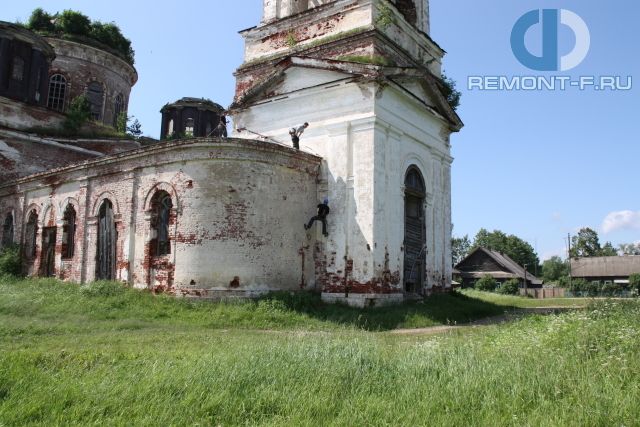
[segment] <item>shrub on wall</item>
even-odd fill
[[[88,99],[84,94],[73,99],[67,112],[65,121],[63,123],[64,130],[70,132],[78,132],[82,126],[91,118],[91,105]]]
[[[124,37],[119,27],[114,23],[103,23],[99,21],[93,21],[85,15],[78,11],[68,10],[52,15],[46,12],[41,8],[37,8],[32,13],[27,24],[27,28],[38,33],[71,40],[86,44],[109,51],[133,65],[135,53],[131,46],[131,41]]]

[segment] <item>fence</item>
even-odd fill
[[[528,296],[536,299],[557,298],[563,298],[567,296],[564,288],[529,288],[525,289],[521,288],[520,293],[521,296]]]

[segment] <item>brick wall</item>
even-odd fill
[[[117,233],[115,277],[132,285],[187,296],[251,295],[271,290],[296,289],[315,286],[314,267],[312,262],[314,241],[301,227],[315,210],[320,158],[274,144],[243,140],[195,139],[165,143],[22,179],[0,187],[0,215],[4,218],[7,211],[15,212],[16,238],[22,242],[26,218],[33,208],[38,214],[36,259],[25,263],[27,274],[38,275],[41,269],[43,227],[58,227],[56,247],[55,275],[65,280],[77,282],[90,282],[96,277],[98,214],[104,199],[112,202]],[[151,200],[156,191],[165,191],[171,195],[172,205],[170,224],[170,254],[156,257],[149,248],[155,236],[150,220],[153,214]],[[62,260],[63,212],[70,203],[77,213],[74,257]]]

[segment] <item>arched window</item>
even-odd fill
[[[75,243],[76,221],[76,212],[73,206],[70,203],[65,210],[63,216],[63,225],[62,248],[62,255],[63,259],[69,259],[73,258],[74,254]]]
[[[88,84],[87,93],[87,97],[90,103],[91,107],[91,117],[95,120],[101,120],[102,116],[103,98],[103,87],[101,83],[97,82],[92,82]]]
[[[38,228],[37,224],[38,218],[37,212],[33,209],[30,213],[26,224],[24,241],[25,255],[26,257],[31,259],[35,258],[36,254],[36,240]]]
[[[188,118],[185,123],[185,136],[186,136],[190,137],[194,135],[194,119],[192,118]]]
[[[405,292],[412,293],[422,293],[425,274],[424,268],[426,260],[426,234],[424,208],[426,194],[424,181],[420,172],[415,166],[411,166],[408,170],[405,176],[405,224],[404,247],[404,282]]]
[[[2,247],[6,247],[12,245],[14,241],[13,242],[14,230],[14,224],[13,217],[12,213],[8,213],[5,218],[3,225],[2,243]]]
[[[406,190],[411,192],[418,193],[416,195],[424,197],[425,189],[424,182],[420,173],[415,167],[411,167],[408,171],[406,175],[405,182],[405,186]]]
[[[12,69],[12,79],[19,81],[22,81],[24,77],[24,71],[25,63],[24,59],[21,58],[17,56],[13,58]]]
[[[96,260],[96,280],[115,280],[115,264],[116,254],[117,232],[114,218],[113,205],[110,200],[105,199],[100,207],[98,215],[98,220]]]
[[[56,74],[50,77],[49,83],[49,87],[47,103],[47,107],[55,110],[60,112],[64,112],[65,103],[65,99],[67,86],[67,82],[65,77],[59,74]]]
[[[172,118],[169,122],[168,127],[168,129],[166,137],[172,137],[174,133],[174,121]]]
[[[153,197],[151,203],[152,214],[151,221],[152,234],[151,249],[151,253],[155,256],[163,256],[171,253],[170,242],[169,229],[172,205],[171,196],[165,191],[158,191]]]
[[[406,21],[412,25],[416,25],[417,19],[417,13],[415,4],[415,0],[396,0],[396,6],[398,10],[404,17]]]
[[[114,110],[113,123],[114,127],[117,127],[120,114],[124,112],[124,100],[122,94],[118,94],[115,98]]]

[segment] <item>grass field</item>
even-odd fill
[[[179,301],[102,284],[86,288],[49,281],[0,279],[0,425],[383,425],[637,425],[640,418],[640,333],[640,303],[600,301],[586,309],[554,316],[533,316],[505,325],[463,329],[437,336],[396,336],[385,331],[397,327],[421,327],[497,314],[512,305],[510,299],[487,302],[472,295],[440,296],[421,304],[377,310],[360,310],[323,305],[313,296],[288,297],[281,295],[258,302],[216,304]]]

